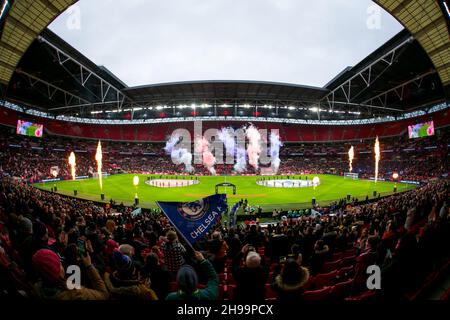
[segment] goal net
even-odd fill
[[[350,173],[346,172],[348,173],[344,173],[344,179],[347,179],[358,180],[359,176],[359,174],[357,173]]]

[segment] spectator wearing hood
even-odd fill
[[[35,291],[38,298],[57,300],[103,300],[108,299],[109,295],[105,285],[97,270],[92,264],[89,254],[86,254],[81,260],[87,271],[87,275],[90,281],[91,288],[83,287],[72,290],[68,289],[65,277],[65,271],[61,263],[60,258],[57,254],[50,250],[46,249],[40,249],[32,256],[32,267],[39,280],[34,284]]]
[[[199,265],[201,272],[207,277],[207,286],[203,289],[198,289],[198,275],[192,266],[186,264],[181,267],[178,272],[176,277],[177,281],[178,291],[170,293],[165,299],[170,301],[179,300],[187,301],[191,300],[193,301],[208,300],[217,300],[218,296],[218,291],[219,279],[213,267],[209,261],[205,259],[202,253],[195,251],[195,257]]]
[[[273,275],[272,282],[271,286],[274,291],[278,293],[278,302],[295,302],[301,300],[302,296],[304,292],[304,286],[307,282],[309,278],[309,272],[307,268],[302,267],[299,262],[301,259],[297,259],[297,260],[290,258],[285,262],[283,263],[282,267],[278,266],[275,270]]]
[[[116,250],[113,254],[113,259],[116,270],[111,274],[106,272],[104,276],[106,285],[110,293],[112,298],[123,300],[157,300],[157,297],[155,293],[150,287],[149,279],[141,279],[138,273],[131,257]]]

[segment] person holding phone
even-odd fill
[[[232,272],[233,276],[236,281],[235,298],[238,301],[264,301],[265,297],[265,284],[267,281],[269,274],[267,266],[263,265],[261,257],[253,246],[249,245],[245,245],[233,261],[232,266]],[[244,261],[244,266],[240,266],[242,260]]]
[[[151,285],[149,277],[144,278],[140,277],[137,269],[131,257],[117,250],[113,254],[113,263],[116,270],[112,274],[105,272],[104,279],[107,287],[112,297],[122,300],[159,300],[155,293],[150,287]]]
[[[39,280],[34,285],[36,294],[38,298],[46,299],[67,300],[105,300],[109,298],[109,293],[99,273],[93,264],[87,251],[81,258],[81,264],[85,267],[90,286],[89,288],[82,286],[78,289],[69,289],[66,280],[66,274],[61,262],[60,256],[48,249],[40,249],[32,256],[32,267]]]
[[[77,244],[78,254],[80,258],[86,257],[87,250],[86,249],[86,244],[85,240],[80,238],[80,239],[77,240]]]

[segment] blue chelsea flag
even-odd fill
[[[236,216],[236,212],[239,206],[239,203],[235,203],[235,204],[232,208],[229,214],[229,225],[230,227],[234,227],[235,225]]]
[[[158,205],[174,226],[191,245],[204,237],[204,236],[215,223],[222,213],[226,212],[228,208],[226,194],[218,194],[195,201],[186,203],[180,202],[157,202]]]

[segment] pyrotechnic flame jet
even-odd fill
[[[71,153],[69,157],[69,164],[71,167],[71,175],[73,180],[76,180],[76,158],[74,152],[71,152]]]
[[[352,165],[354,158],[354,148],[352,145],[348,153],[349,159],[349,171],[351,174],[353,169]]]
[[[101,142],[99,141],[98,143],[95,159],[97,162],[97,168],[99,183],[101,191],[102,189],[102,151]]]
[[[376,137],[375,148],[375,183],[377,182],[378,178],[379,167],[380,155],[380,146],[378,136]]]

